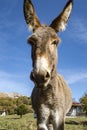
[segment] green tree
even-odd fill
[[[84,104],[83,105],[83,111],[86,112],[86,116],[87,114],[87,94],[86,92],[82,98],[80,98],[80,103]]]
[[[0,97],[0,110],[6,110],[6,111],[8,115],[15,114],[17,113],[16,109],[21,105],[23,104],[28,108],[28,112],[32,112],[31,102],[31,98],[25,96],[21,96],[17,98],[5,97]]]
[[[28,97],[24,96],[22,96],[17,99],[17,103],[16,103],[18,107],[20,104],[24,104],[29,105],[29,101]]]
[[[16,107],[16,99],[8,97],[3,97],[1,98],[0,99],[0,106],[1,106],[0,110],[4,110],[5,109],[7,113],[11,115],[12,114],[14,114],[14,111]]]
[[[29,112],[28,106],[24,104],[21,104],[21,105],[17,107],[16,112],[18,116],[19,114],[21,119],[23,115]]]

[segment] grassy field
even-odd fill
[[[0,130],[36,130],[36,121],[33,117],[33,114],[27,114],[23,116],[23,118],[18,117],[20,116],[14,115],[4,117],[0,117]],[[65,130],[87,130],[87,125],[83,126],[84,125],[77,125],[69,124],[65,124]],[[76,122],[81,121],[87,121],[87,118],[83,117],[79,118],[68,118],[67,117],[66,122],[73,121],[78,121]]]

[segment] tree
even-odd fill
[[[18,107],[20,104],[24,104],[29,105],[29,101],[28,97],[24,96],[22,96],[18,98],[16,103]]]
[[[23,115],[29,112],[28,106],[24,104],[22,104],[16,108],[16,112],[18,116],[19,114],[21,119]]]
[[[84,104],[83,105],[83,111],[86,112],[86,116],[87,114],[87,94],[86,92],[82,98],[80,98],[80,103]]]
[[[28,111],[28,112],[32,112],[31,103],[31,98],[25,96],[21,96],[17,98],[5,97],[0,97],[0,110],[4,110],[5,109],[8,115],[15,114],[17,114],[17,111],[18,107],[24,104]],[[20,110],[19,109],[19,111],[20,111]],[[25,110],[25,112],[26,112],[26,111]],[[19,115],[20,115],[20,114],[19,113]]]
[[[14,114],[14,111],[16,107],[16,99],[8,97],[1,97],[0,100],[0,106],[1,106],[0,110],[4,110],[5,109],[7,113],[7,114],[12,115],[10,114]]]

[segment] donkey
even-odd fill
[[[57,32],[62,31],[65,29],[67,22],[71,13],[73,4],[73,0],[69,0],[63,10],[58,17],[55,18],[50,25],[50,26],[45,25],[41,25],[41,24],[35,12],[35,10],[31,0],[24,0],[24,14],[26,22],[33,32],[33,34],[28,38],[28,42],[31,46],[32,49],[31,52],[32,63],[33,69],[30,75],[31,80],[34,82],[35,86],[32,93],[31,98],[32,102],[32,106],[37,116],[37,130],[64,130],[64,120],[65,116],[70,109],[72,104],[72,96],[71,91],[67,85],[65,81],[61,75],[57,74],[57,58],[58,60],[57,51],[57,46],[59,45],[60,39],[57,35]]]

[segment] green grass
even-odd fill
[[[21,119],[20,116],[14,115],[4,117],[0,117],[0,130],[36,130],[36,119],[33,118],[33,114],[28,114],[24,115]],[[87,130],[87,126],[79,125],[65,124],[65,130]],[[67,118],[66,120],[67,122],[72,121],[87,121],[87,118],[83,117],[79,118]]]
[[[77,125],[69,124],[65,124],[65,130],[87,130],[87,125]],[[87,118],[85,117],[79,117],[75,118],[68,118],[67,117],[66,122],[76,121],[74,122],[82,122],[87,121]]]
[[[37,130],[35,129],[36,125],[36,121],[37,120],[33,119],[33,115],[31,114],[28,114],[24,115],[21,119],[20,116],[14,115],[4,117],[0,117],[0,130]]]

